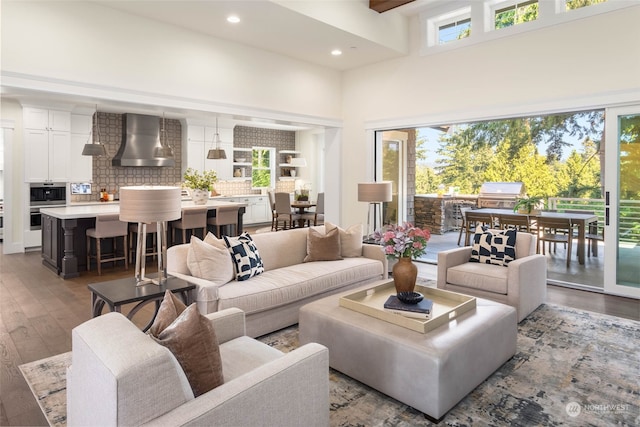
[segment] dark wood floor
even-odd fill
[[[48,425],[19,370],[18,365],[66,352],[71,350],[71,329],[91,317],[90,294],[86,287],[89,283],[133,276],[133,268],[128,271],[105,268],[101,277],[96,272],[84,273],[77,279],[63,280],[41,265],[40,253],[33,252],[24,254],[0,255],[0,364],[0,425],[27,426]],[[640,320],[640,304],[635,300],[582,291],[549,286],[548,301],[591,311]],[[139,314],[136,322],[140,325],[146,322],[151,314],[148,310]]]

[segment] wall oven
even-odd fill
[[[30,194],[30,204],[29,211],[30,230],[40,230],[42,224],[40,210],[43,207],[62,207],[66,206],[66,183],[31,183],[29,188]]]

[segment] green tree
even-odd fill
[[[438,187],[441,183],[440,177],[437,175],[433,169],[426,166],[416,166],[416,175],[415,182],[416,194],[431,194],[437,192]]]
[[[567,160],[560,168],[558,175],[562,182],[561,189],[558,193],[560,197],[583,198],[598,198],[601,196],[600,181],[600,169],[598,153],[598,144],[587,138],[583,143],[584,151],[581,153],[575,150],[572,151]]]

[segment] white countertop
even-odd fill
[[[119,202],[102,202],[98,204],[85,204],[81,202],[80,203],[58,208],[41,208],[39,212],[60,219],[67,219],[90,218],[107,214],[119,213]],[[182,209],[193,209],[206,206],[210,209],[214,209],[229,206],[246,207],[246,203],[227,202],[210,199],[205,205],[197,205],[191,201],[181,201]]]

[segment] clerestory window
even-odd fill
[[[470,36],[471,30],[471,21],[472,20],[469,18],[458,20],[438,27],[438,40],[439,44],[444,44],[453,41],[465,38]]]
[[[603,3],[607,2],[607,0],[565,0],[565,10],[568,11],[578,9],[585,7]]]
[[[496,8],[494,14],[494,29],[499,29],[509,27],[526,22],[535,21],[538,17],[538,0],[532,0],[530,1],[520,2],[511,4],[505,7]]]

